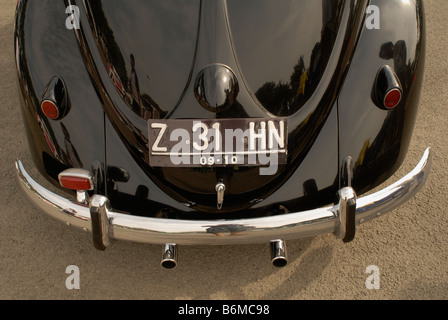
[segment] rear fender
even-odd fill
[[[66,167],[80,167],[88,169],[101,167],[104,163],[104,114],[101,102],[84,64],[74,32],[66,26],[66,21],[70,18],[66,13],[67,8],[63,1],[41,0],[43,1],[20,1],[17,10],[15,28],[15,44],[18,79],[22,103],[22,112],[33,161],[41,173],[51,182],[57,185],[57,174]],[[62,78],[65,83],[71,107],[67,115],[61,119],[56,121],[48,119],[40,110],[40,103],[46,87],[50,81],[55,76]]]
[[[384,1],[374,0],[370,4],[375,11],[367,10],[367,18],[358,42],[352,62],[338,100],[339,120],[340,164],[348,157],[353,158],[353,186],[359,195],[380,184],[390,177],[401,165],[406,155],[411,138],[417,112],[423,77],[425,42],[425,31],[423,5],[422,1],[404,1],[398,0]],[[394,110],[382,110],[375,105],[371,98],[371,93],[377,73],[384,64],[393,68],[401,83],[403,91],[402,101]],[[372,14],[378,14],[375,18]],[[380,21],[371,20],[376,18]]]

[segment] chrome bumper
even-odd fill
[[[430,171],[432,159],[431,151],[428,147],[421,160],[414,170],[395,183],[373,194],[358,198],[351,188],[344,188],[339,192],[340,202],[332,206],[306,211],[262,218],[226,220],[195,221],[149,218],[133,216],[116,212],[111,208],[108,199],[102,196],[93,196],[84,204],[64,198],[46,189],[33,180],[26,171],[21,161],[16,160],[16,168],[21,187],[30,200],[47,214],[68,225],[77,227],[93,233],[95,243],[98,249],[104,249],[112,239],[154,244],[205,245],[218,245],[264,243],[289,240],[333,233],[341,238],[345,238],[349,225],[346,221],[350,219],[350,206],[353,210],[353,226],[366,222],[398,207],[414,196],[426,182]]]

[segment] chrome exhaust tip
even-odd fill
[[[273,240],[275,241],[271,241],[270,246],[271,244],[271,259],[273,266],[280,268],[286,266],[288,262],[287,261],[286,243],[282,240]]]
[[[168,243],[163,246],[163,248],[161,266],[167,269],[172,269],[176,268],[177,264],[177,245],[172,243]]]

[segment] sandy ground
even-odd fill
[[[13,168],[15,158],[31,161],[18,104],[13,55],[13,14],[17,0],[0,0],[0,98],[0,130],[1,134],[0,151],[0,276],[0,299],[285,299],[448,299],[448,242],[447,195],[448,114],[446,110],[448,98],[448,41],[447,36],[448,2],[444,0],[426,0],[428,39],[427,66],[420,110],[408,158],[400,172],[406,172],[416,164],[427,146],[431,146],[434,151],[433,170],[427,185],[415,198],[399,209],[359,228],[355,242],[345,245],[330,234],[309,239],[288,242],[289,265],[281,270],[270,265],[268,245],[209,247],[181,247],[178,268],[170,271],[160,268],[161,247],[121,242],[117,242],[105,252],[97,252],[91,244],[90,235],[64,226],[43,215],[29,204],[20,193]],[[66,289],[66,267],[74,264],[80,269],[80,290]],[[378,266],[380,273],[380,290],[368,290],[365,284],[367,277],[366,268],[371,265]]]

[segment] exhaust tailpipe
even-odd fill
[[[163,246],[163,248],[161,266],[167,269],[172,269],[176,268],[177,264],[177,245],[172,243],[168,243]]]
[[[270,246],[271,244],[271,259],[272,263],[274,266],[279,268],[284,267],[287,265],[287,260],[286,243],[282,240],[273,240],[275,241],[271,241]]]

